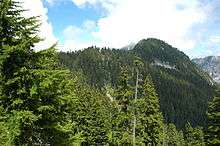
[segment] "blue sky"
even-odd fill
[[[84,9],[80,8],[73,4],[73,2],[69,1],[64,2],[56,4],[49,4],[48,2],[44,1],[44,5],[48,8],[48,13],[49,21],[52,23],[54,31],[54,35],[58,38],[61,43],[64,43],[65,39],[64,41],[63,31],[69,26],[75,26],[80,28],[86,20],[90,20],[97,21],[101,17],[99,12],[92,7],[89,7]],[[86,34],[82,39],[87,39],[89,36],[89,40],[93,38],[90,38],[90,34]]]
[[[48,44],[58,40],[58,48],[63,51],[78,50],[92,45],[101,46],[99,47],[107,46],[116,48],[120,48],[131,43],[135,43],[144,38],[154,37],[161,39],[185,52],[189,57],[202,57],[210,55],[220,55],[220,0],[31,0],[22,0],[26,3],[26,8],[30,8],[31,14],[40,14],[43,18],[43,26],[41,30],[41,36],[45,38],[45,42]]]

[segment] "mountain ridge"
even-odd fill
[[[184,127],[187,122],[191,123],[195,126],[199,125],[201,126],[206,125],[206,117],[207,103],[214,93],[213,92],[212,83],[209,76],[205,73],[182,52],[163,41],[158,39],[151,38],[149,39],[142,39],[135,45],[133,49],[112,49],[92,47],[87,48],[81,51],[71,52],[67,53],[63,52],[59,53],[60,63],[73,71],[80,71],[84,75],[85,75],[89,84],[104,91],[105,85],[110,85],[114,88],[117,87],[118,80],[121,70],[121,68],[126,67],[132,76],[134,69],[134,60],[138,59],[143,63],[143,67],[140,68],[140,73],[144,76],[150,74],[155,85],[160,101],[161,110],[167,123],[175,123],[179,128]]]
[[[216,83],[220,83],[220,56],[206,56],[208,57],[200,58],[196,58],[192,60],[195,63],[202,69],[209,74]]]

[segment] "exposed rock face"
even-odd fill
[[[215,82],[220,83],[220,56],[208,56],[210,57],[201,58],[193,59],[193,63],[194,62],[211,76]]]

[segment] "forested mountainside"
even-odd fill
[[[56,51],[56,44],[39,52],[34,49],[35,45],[41,41],[38,35],[40,25],[39,18],[34,16],[29,18],[23,16],[24,10],[19,1],[11,0],[0,0],[0,146],[104,146],[138,146],[142,145],[151,146],[202,146],[206,145],[215,146],[220,145],[219,128],[220,108],[220,87],[216,89],[215,96],[208,76],[195,66],[186,55],[162,41],[155,39],[143,40],[131,48],[119,50],[93,47],[78,52],[60,53]],[[205,127],[194,127],[202,124]]]
[[[179,127],[183,127],[188,122],[195,126],[198,125],[206,125],[206,118],[205,113],[207,109],[207,102],[213,95],[213,90],[210,77],[207,75],[199,68],[182,52],[168,44],[160,40],[151,38],[151,39],[142,40],[134,46],[132,50],[124,49],[120,50],[114,49],[90,47],[81,51],[63,53],[62,51],[59,55],[61,64],[73,71],[79,71],[84,74],[89,84],[97,88],[102,89],[109,85],[117,89],[118,78],[122,68],[125,67],[129,69],[130,74],[134,74],[134,65],[133,63],[135,59],[139,59],[144,64],[140,69],[142,76],[151,75],[156,88],[157,93],[159,94],[161,110],[167,122],[175,123]]]
[[[216,83],[220,83],[220,56],[207,56],[209,57],[201,58],[196,58],[192,60],[194,62],[202,69],[210,75]]]

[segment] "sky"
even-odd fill
[[[136,43],[142,39],[153,38],[157,38],[163,40],[187,54],[190,58],[210,56],[211,55],[220,55],[220,0],[19,0],[23,2],[23,8],[30,10],[24,13],[25,17],[36,16],[40,16],[42,26],[41,24],[39,35],[45,40],[35,46],[36,50],[41,50],[49,47],[57,42],[57,47],[59,51],[73,51],[96,45],[100,47],[121,48],[130,44]]]

